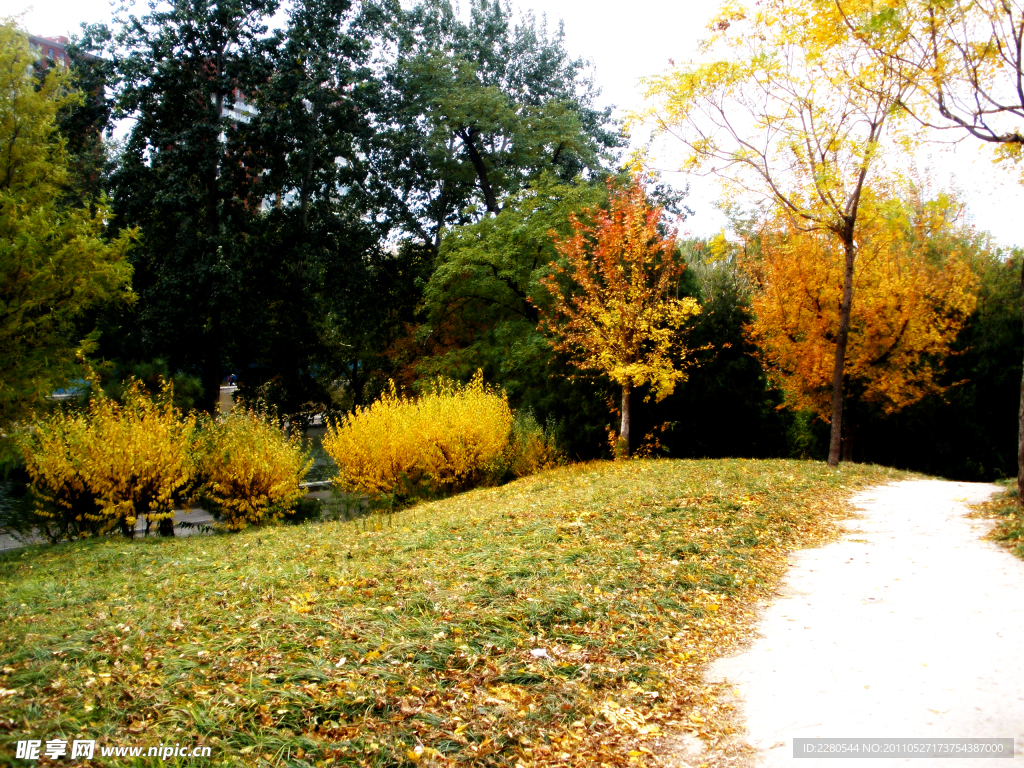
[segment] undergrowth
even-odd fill
[[[1018,496],[1016,486],[1016,477],[1006,481],[1000,481],[1007,489],[989,501],[974,507],[983,516],[995,520],[995,525],[990,533],[989,538],[998,542],[1010,549],[1016,556],[1024,559],[1024,512],[1018,504]]]
[[[238,535],[156,540],[93,539],[44,548],[35,546],[0,558],[0,754],[13,755],[17,739],[87,738],[108,745],[198,744],[212,747],[212,765],[593,765],[660,764],[658,740],[688,731],[714,746],[727,740],[734,721],[726,702],[700,680],[705,665],[751,631],[755,604],[771,593],[786,566],[786,551],[831,537],[853,488],[903,477],[899,472],[852,464],[837,471],[809,461],[619,461],[566,467],[378,518],[245,531]]]

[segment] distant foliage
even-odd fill
[[[266,414],[248,410],[236,410],[222,421],[212,424],[208,440],[210,448],[203,461],[205,483],[203,494],[212,512],[222,519],[224,526],[230,530],[240,530],[248,526],[279,521],[283,515],[292,512],[305,492],[300,485],[312,465],[312,460],[301,449],[298,436],[287,437],[276,424],[270,423]]]
[[[202,383],[198,376],[188,374],[180,370],[173,373],[165,360],[157,358],[151,360],[134,362],[127,365],[117,365],[100,373],[101,384],[104,395],[120,401],[131,381],[136,380],[142,383],[150,394],[157,394],[165,382],[171,382],[174,406],[184,413],[201,407],[203,400]]]
[[[157,523],[162,533],[171,533],[175,505],[191,488],[197,474],[193,445],[196,421],[192,415],[183,417],[173,405],[170,385],[164,385],[156,398],[148,396],[141,383],[132,381],[125,392],[123,404],[97,394],[83,413],[59,413],[37,420],[32,431],[22,437],[22,447],[42,529],[53,540],[86,533],[106,533],[119,528],[126,536],[133,536],[137,519],[144,516],[148,524]]]
[[[977,307],[958,337],[945,367],[944,383],[954,385],[940,395],[933,395],[889,417],[875,410],[867,410],[859,421],[864,425],[859,438],[862,451],[856,460],[908,469],[957,480],[988,481],[1016,475],[1018,445],[1015,414],[1019,406],[1024,346],[1024,330],[1021,323],[1021,252],[1007,253],[987,246],[982,237],[974,268],[980,280]]]
[[[467,385],[438,378],[427,392],[418,398],[399,395],[394,386],[372,405],[360,408],[336,424],[329,424],[323,443],[325,449],[340,467],[337,482],[344,488],[358,492],[407,494],[419,489],[442,490],[468,487],[482,480],[488,467],[501,456],[508,443],[513,417],[504,392],[485,385],[479,372]]]

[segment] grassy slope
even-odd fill
[[[237,764],[456,763],[484,765],[656,762],[656,737],[688,729],[713,740],[729,730],[728,708],[700,685],[700,669],[749,629],[753,603],[769,594],[785,566],[785,551],[829,536],[852,488],[905,476],[875,467],[845,466],[838,472],[815,462],[734,460],[603,463],[563,468],[510,484],[424,505],[388,518],[247,531],[240,535],[172,540],[95,540],[28,550],[0,560],[0,689],[0,762],[13,758],[16,739],[84,736],[112,745],[208,744],[216,762]]]

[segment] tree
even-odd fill
[[[1019,163],[1024,157],[1024,131],[1020,126],[1024,115],[1024,6],[1017,0],[952,0],[945,2],[910,0],[881,4],[868,1],[835,0],[848,30],[884,66],[899,70],[909,95],[899,105],[924,125],[941,130],[957,130],[995,147],[997,159]],[[1022,375],[1018,413],[1018,503],[1024,506],[1024,379]],[[1024,263],[1020,280],[1024,287]],[[1020,309],[1024,321],[1024,302]]]
[[[115,86],[115,116],[135,120],[112,181],[114,208],[120,222],[140,227],[143,241],[133,256],[140,304],[141,347],[152,356],[166,356],[172,368],[198,371],[203,381],[206,409],[217,410],[225,357],[226,328],[238,287],[238,261],[245,251],[244,240],[262,204],[257,183],[260,169],[247,138],[240,89],[258,73],[265,73],[266,49],[275,42],[266,37],[265,20],[277,10],[276,0],[215,1],[155,6],[147,16],[125,18],[108,53],[119,79]]]
[[[609,152],[622,143],[610,124],[610,110],[594,107],[598,92],[584,74],[584,62],[567,54],[561,28],[553,35],[530,14],[514,25],[510,8],[492,0],[471,0],[468,22],[461,21],[449,0],[425,0],[408,11],[398,11],[393,41],[397,56],[385,69],[386,90],[374,116],[376,139],[369,157],[378,204],[400,231],[437,252],[445,228],[475,222],[484,213],[497,214],[507,196],[514,196],[544,170],[567,183],[580,174],[603,174]]]
[[[83,324],[87,312],[110,301],[127,300],[131,270],[125,257],[133,234],[124,230],[109,242],[104,236],[109,211],[104,199],[65,200],[69,179],[67,151],[57,128],[58,114],[83,98],[72,88],[67,73],[53,66],[41,72],[38,80],[29,75],[34,60],[26,36],[9,21],[0,26],[0,427],[5,428],[44,402],[53,391],[81,375],[80,356],[94,349],[96,338]]]
[[[832,4],[809,0],[798,5],[767,4],[748,15],[743,9],[730,8],[716,21],[717,36],[706,45],[710,52],[725,48],[724,58],[689,68],[678,68],[648,81],[647,97],[655,103],[646,114],[654,120],[656,130],[679,138],[689,150],[684,169],[717,174],[729,184],[734,194],[752,194],[761,204],[787,218],[793,229],[820,233],[834,240],[843,253],[843,289],[838,307],[831,388],[829,465],[836,466],[841,458],[844,371],[854,295],[854,281],[862,197],[881,161],[881,145],[886,128],[907,87],[897,71],[844,41],[840,17]]]
[[[505,389],[515,410],[531,410],[541,423],[554,422],[565,449],[575,455],[590,457],[605,441],[606,412],[603,406],[609,395],[604,384],[569,382],[570,368],[538,328],[539,304],[548,307],[548,294],[541,284],[558,255],[549,233],[553,230],[563,237],[571,235],[570,216],[607,202],[607,187],[600,183],[564,184],[550,173],[544,173],[519,194],[508,198],[500,214],[448,230],[443,237],[433,273],[423,291],[424,320],[415,333],[415,350],[419,354],[408,367],[405,382],[443,375],[467,382],[479,368],[487,379]]]
[[[686,375],[685,364],[689,350],[684,346],[682,332],[687,322],[701,311],[695,299],[672,296],[685,265],[677,259],[675,236],[661,234],[661,208],[650,206],[639,176],[625,189],[610,188],[609,210],[595,209],[583,218],[572,216],[573,236],[556,239],[556,249],[566,263],[556,265],[553,273],[541,281],[551,295],[552,308],[541,315],[541,326],[553,336],[552,345],[568,354],[579,369],[599,372],[621,387],[621,423],[619,437],[624,455],[630,455],[630,398],[633,390],[647,385],[656,401],[665,398]]]
[[[257,392],[293,418],[301,412],[320,412],[332,403],[333,382],[344,380],[355,402],[360,402],[368,371],[374,370],[375,353],[385,346],[395,324],[389,310],[411,304],[404,294],[412,280],[397,279],[406,260],[379,247],[388,226],[367,213],[374,208],[366,193],[369,171],[366,159],[373,133],[370,114],[379,101],[379,84],[370,68],[370,51],[376,39],[374,5],[360,7],[347,0],[307,0],[291,5],[286,29],[264,59],[259,59],[244,85],[247,100],[256,110],[250,122],[238,126],[239,140],[251,149],[244,169],[257,175],[256,189],[264,210],[252,217],[246,250],[237,269],[239,288],[235,302],[238,315],[247,318],[245,332],[230,337],[229,357],[242,374],[240,395],[249,396]]]
[[[948,194],[926,201],[913,189],[890,199],[865,196],[858,245],[858,269],[854,277],[857,302],[851,312],[845,375],[848,400],[877,406],[887,415],[945,389],[941,382],[942,366],[958,334],[974,310],[977,283],[968,254],[956,245],[962,242],[954,222],[960,207]],[[766,223],[744,264],[757,285],[752,304],[754,318],[748,328],[761,357],[794,408],[826,415],[829,409],[830,370],[838,335],[833,307],[840,303],[843,287],[843,259],[830,240],[819,233],[796,230],[787,218],[781,217]],[[845,431],[843,458],[851,460],[856,426],[851,420]]]

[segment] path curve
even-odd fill
[[[844,538],[825,547],[795,552],[778,598],[760,614],[757,638],[743,653],[718,660],[710,669],[706,679],[732,682],[741,697],[748,742],[759,750],[757,763],[765,768],[861,765],[967,768],[1018,768],[1024,765],[1024,562],[983,537],[990,524],[966,518],[967,505],[987,500],[998,488],[992,485],[916,479],[868,489],[852,499],[863,517],[849,520]],[[1014,759],[858,759],[854,761],[793,758],[793,737],[907,738],[912,737],[1014,737]]]

